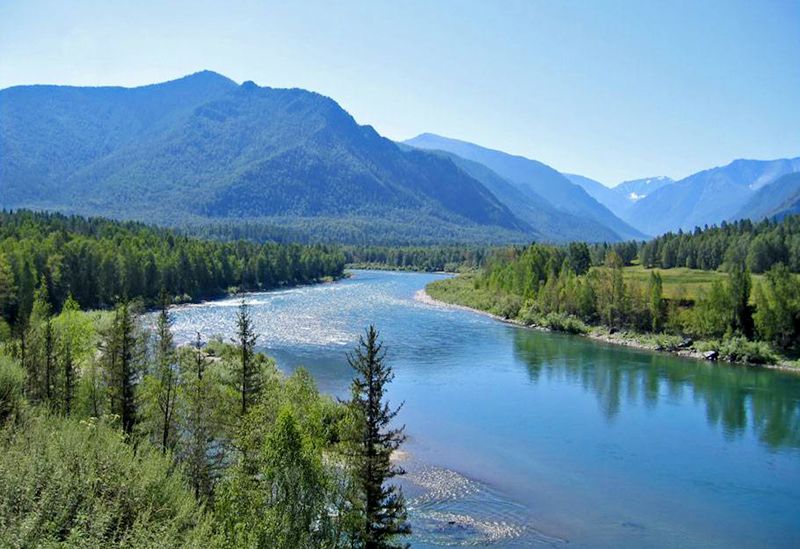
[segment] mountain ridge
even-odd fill
[[[605,206],[592,197],[580,186],[573,183],[555,169],[541,162],[518,155],[513,155],[465,141],[441,136],[427,132],[402,142],[419,148],[448,151],[466,159],[485,165],[501,176],[515,184],[518,188],[531,190],[557,208],[574,215],[587,216],[612,230],[623,239],[641,239],[647,236],[617,217]]]
[[[467,230],[507,231],[513,241],[526,241],[537,234],[482,185],[447,160],[419,151],[403,151],[369,126],[361,126],[331,98],[307,90],[260,87],[249,81],[239,85],[209,70],[165,83],[135,88],[105,87],[93,88],[43,87],[30,94],[25,86],[0,91],[0,139],[4,152],[0,181],[3,206],[37,206],[89,214],[170,222],[173,215],[185,219],[320,217],[388,218],[403,210],[427,223],[460,226]],[[59,134],[74,144],[59,158],[47,160],[42,152],[56,145]],[[42,143],[37,149],[30,141]]]

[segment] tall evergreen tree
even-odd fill
[[[113,322],[103,335],[102,347],[105,371],[109,393],[111,411],[119,416],[125,433],[132,436],[138,417],[138,400],[137,390],[141,375],[143,354],[142,339],[136,317],[129,302],[125,301],[115,307]]]
[[[242,416],[246,415],[248,408],[255,402],[261,389],[261,377],[260,364],[255,358],[254,350],[257,339],[253,326],[249,307],[243,297],[238,310],[236,322],[237,330],[234,342],[237,346],[238,360],[234,370],[234,377],[240,397],[241,411]]]
[[[157,386],[157,395],[158,409],[160,416],[159,422],[161,427],[160,442],[162,453],[166,452],[173,444],[172,436],[175,429],[175,411],[177,395],[178,376],[176,351],[171,330],[172,323],[169,310],[171,301],[166,289],[162,287],[159,300],[160,304],[159,313],[156,328],[155,374]]]
[[[351,436],[352,460],[355,490],[352,503],[359,516],[358,524],[353,535],[353,546],[365,549],[386,549],[409,547],[406,543],[397,541],[396,537],[410,534],[411,530],[408,522],[403,494],[399,487],[386,481],[404,473],[403,469],[392,464],[391,456],[400,446],[405,439],[404,428],[389,428],[402,406],[392,410],[386,400],[386,385],[393,380],[392,368],[385,362],[386,355],[375,328],[370,326],[359,340],[359,345],[348,356],[348,362],[356,373],[351,386],[351,398],[348,404],[354,414],[357,426]]]
[[[201,346],[201,339],[199,331],[194,348],[184,350],[181,354],[181,364],[183,368],[183,381],[181,385],[182,395],[181,400],[184,404],[181,427],[183,438],[180,455],[185,464],[187,476],[197,498],[209,499],[212,497],[214,484],[225,460],[225,448],[218,436],[218,426],[215,420],[215,410],[222,400],[218,393],[219,384],[214,372],[207,374],[207,360]]]

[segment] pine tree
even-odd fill
[[[234,368],[234,378],[237,385],[237,389],[240,394],[241,412],[242,417],[247,414],[248,407],[254,403],[261,389],[261,377],[260,364],[255,358],[254,347],[258,337],[253,328],[249,307],[244,298],[242,298],[237,315],[236,323],[237,327],[237,336],[234,340],[237,346],[238,362]]]
[[[115,308],[112,326],[105,332],[102,343],[105,371],[109,391],[111,411],[119,416],[125,433],[131,436],[138,419],[137,387],[140,380],[142,357],[142,339],[135,315],[129,302],[124,301]]]
[[[169,309],[171,302],[165,288],[162,287],[159,300],[160,306],[156,329],[156,336],[157,344],[155,355],[156,362],[155,375],[157,382],[157,398],[160,415],[161,438],[160,443],[163,454],[172,446],[171,436],[174,430],[175,414],[178,381],[177,376],[176,352],[171,329],[172,322],[170,316]]]
[[[215,478],[224,461],[224,449],[220,441],[215,439],[214,408],[220,404],[214,389],[216,385],[214,379],[210,379],[206,374],[207,361],[201,347],[201,337],[198,331],[194,348],[182,354],[183,376],[185,382],[181,384],[183,395],[182,400],[185,404],[182,428],[185,437],[181,452],[181,458],[185,463],[187,475],[197,498],[211,498]]]
[[[388,428],[402,406],[392,410],[385,400],[386,386],[393,378],[392,368],[385,362],[385,352],[374,327],[370,326],[366,331],[366,337],[360,337],[358,346],[348,357],[348,362],[356,372],[351,387],[351,399],[348,404],[357,419],[357,427],[351,435],[352,455],[355,491],[352,503],[358,514],[359,525],[353,534],[353,546],[365,549],[386,549],[409,547],[404,543],[396,541],[396,537],[411,534],[401,488],[393,484],[385,484],[389,480],[405,472],[391,463],[391,456],[400,446],[405,439],[404,428]]]

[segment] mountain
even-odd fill
[[[532,191],[546,200],[557,209],[574,215],[584,217],[602,224],[624,239],[633,239],[646,238],[643,234],[614,215],[611,211],[589,195],[583,188],[571,182],[559,172],[541,162],[482,147],[468,142],[442,137],[434,134],[424,133],[403,143],[419,148],[445,151],[484,165],[525,192]]]
[[[0,201],[3,207],[33,207],[158,222],[163,224],[246,219],[302,228],[307,225],[325,234],[326,223],[337,230],[349,221],[382,242],[438,241],[526,241],[539,235],[518,218],[485,187],[446,158],[418,150],[403,150],[368,126],[361,126],[331,98],[304,90],[262,88],[251,82],[240,85],[216,73],[205,71],[175,81],[136,88],[98,87],[24,86],[0,90]]]
[[[761,187],[730,220],[734,221],[740,219],[747,218],[758,220],[768,217],[782,217],[788,214],[800,213],[800,172],[795,172],[782,176],[773,182]]]
[[[776,180],[783,175],[800,170],[800,158],[768,161],[746,160],[736,160],[726,166],[703,171],[671,184],[665,185],[635,203],[625,217],[628,222],[649,234],[657,235],[680,229],[686,231],[708,224],[717,224],[735,215],[758,189]]]
[[[614,192],[626,198],[630,206],[658,189],[676,182],[672,179],[665,176],[654,177],[631,180],[623,182],[613,188]]]
[[[583,241],[598,242],[610,242],[617,241],[621,238],[609,228],[594,220],[580,217],[557,209],[531,189],[521,189],[482,164],[462,158],[453,153],[432,150],[432,152],[448,157],[462,170],[483,184],[519,218],[528,224],[545,240],[553,242]]]
[[[610,210],[617,216],[621,218],[622,216],[633,203],[614,188],[610,188],[597,181],[584,176],[564,173],[563,175],[573,183],[580,186],[592,197]]]

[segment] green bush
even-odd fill
[[[768,343],[761,341],[750,341],[743,337],[734,337],[723,341],[719,351],[727,360],[738,362],[745,362],[757,364],[773,364],[778,361],[778,357]]]
[[[23,393],[26,376],[24,371],[17,361],[5,356],[0,355],[0,427],[9,419],[18,419],[25,403]]]
[[[121,432],[103,420],[80,421],[44,415],[32,417],[17,429],[6,429],[0,436],[0,547],[82,547],[127,548],[208,547],[210,525],[203,510],[185,484],[180,470],[175,470],[170,457],[162,455],[145,442],[139,443],[137,448],[126,443]]]
[[[541,318],[540,325],[545,327],[554,331],[564,332],[574,334],[583,334],[588,333],[589,329],[587,325],[577,317],[561,313],[550,313]]]
[[[685,339],[681,336],[672,334],[660,333],[652,333],[639,336],[637,339],[640,343],[651,345],[657,349],[663,349],[669,350],[679,348]]]

